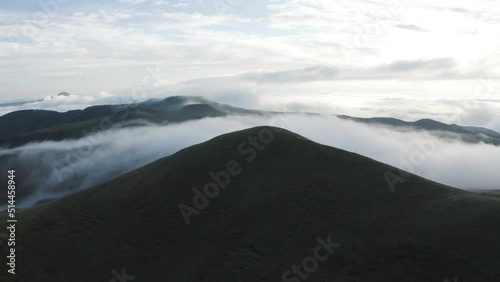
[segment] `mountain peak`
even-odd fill
[[[448,187],[411,175],[392,193],[383,174],[395,169],[365,157],[316,143],[290,131],[273,127],[255,127],[226,134],[183,150],[104,184],[23,211],[24,221],[18,230],[23,236],[23,248],[19,248],[19,256],[26,260],[18,269],[30,277],[37,277],[39,281],[68,281],[77,273],[82,281],[100,281],[108,279],[110,269],[123,265],[143,281],[201,281],[195,278],[185,279],[186,272],[205,281],[269,281],[269,276],[279,279],[288,268],[303,259],[308,249],[304,244],[314,244],[319,236],[339,247],[330,260],[317,270],[316,277],[352,277],[361,281],[400,281],[419,266],[419,277],[445,277],[450,270],[471,269],[468,273],[470,281],[487,281],[480,270],[497,271],[500,229],[493,222],[500,220],[500,207],[497,199],[480,196]],[[89,257],[98,267],[85,272],[81,270]],[[474,222],[475,228],[464,228],[464,222]],[[6,244],[0,244],[0,251],[7,252]],[[41,246],[48,252],[32,252]],[[6,220],[7,213],[0,215],[0,220]],[[53,267],[55,262],[65,272]],[[37,265],[32,269],[23,265]]]

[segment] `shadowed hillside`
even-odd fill
[[[456,277],[461,281],[500,281],[500,199],[482,196],[437,184],[412,175],[392,194],[383,174],[393,168],[361,156],[315,143],[293,133],[275,128],[259,127],[224,135],[181,151],[103,185],[57,200],[18,212],[17,251],[18,266],[16,280],[8,280],[4,271],[0,275],[0,281],[111,281],[113,269],[119,272],[123,268],[138,281],[302,281],[292,270],[313,254],[320,241],[332,240],[331,254],[317,265],[317,270],[307,274],[307,281],[442,281]],[[201,191],[209,183],[215,183],[209,172],[214,172],[222,189],[217,193],[214,184],[209,185],[213,198],[199,199],[193,205],[194,187]],[[2,254],[7,253],[5,234],[0,234]],[[183,212],[197,210],[183,219],[179,207],[182,202]],[[0,220],[6,221],[6,213],[0,215]]]
[[[217,117],[232,114],[259,114],[263,112],[242,109],[216,103],[202,97],[173,96],[163,99],[152,99],[145,102],[133,104],[92,106],[83,110],[75,110],[62,113],[53,111],[41,110],[25,110],[13,112],[0,117],[0,146],[9,147],[20,146],[32,142],[50,140],[77,139],[93,132],[104,131],[113,127],[139,126],[152,123],[157,124],[166,124],[210,117]]]

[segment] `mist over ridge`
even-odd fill
[[[7,160],[0,163],[0,169],[11,167],[21,167],[30,174],[23,178],[29,180],[24,185],[35,187],[26,194],[21,202],[22,206],[30,206],[41,200],[58,197],[93,186],[135,169],[187,147],[207,140],[222,134],[255,126],[268,125],[280,126],[319,143],[357,153],[408,171],[437,182],[465,189],[499,189],[499,185],[496,168],[500,167],[500,147],[484,144],[472,144],[442,139],[425,132],[399,131],[389,127],[368,125],[330,116],[321,116],[301,114],[285,114],[271,117],[237,116],[207,118],[162,126],[154,125],[105,131],[76,140],[35,143],[12,149],[3,149],[0,153],[0,158]],[[415,154],[423,157],[422,162],[407,166]],[[432,151],[426,153],[425,142],[432,142]]]

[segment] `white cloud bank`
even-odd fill
[[[418,142],[430,140],[431,136],[425,133],[404,133],[341,120],[335,117],[296,115],[287,115],[273,121],[268,118],[258,117],[243,117],[209,118],[161,127],[153,126],[104,132],[102,135],[96,135],[73,141],[55,142],[46,142],[28,145],[11,150],[0,150],[0,158],[5,158],[0,164],[0,169],[18,168],[18,174],[26,184],[37,188],[27,191],[20,203],[20,207],[31,205],[41,200],[60,196],[101,183],[191,145],[199,143],[221,134],[260,125],[276,125],[290,130],[317,142],[354,152],[397,167],[401,165],[403,160],[410,161],[420,149]],[[412,172],[438,182],[465,189],[500,189],[500,182],[498,178],[498,168],[500,168],[500,148],[483,144],[469,144],[439,140],[434,140],[434,149],[422,162],[413,165]],[[17,156],[7,157],[13,154]]]

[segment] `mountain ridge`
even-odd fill
[[[208,117],[217,117],[231,115],[260,115],[295,114],[290,113],[250,110],[231,106],[214,102],[202,96],[173,96],[162,99],[151,99],[140,103],[116,105],[101,105],[89,107],[82,110],[75,110],[64,112],[41,110],[25,110],[13,112],[0,117],[0,146],[11,148],[23,145],[31,142],[52,141],[81,138],[90,132],[106,130],[112,127],[129,126],[124,123],[138,121],[159,124],[175,123]],[[393,118],[359,118],[342,115],[336,117],[346,120],[373,125],[390,126],[400,130],[409,129],[428,131],[442,138],[455,139],[470,143],[483,143],[500,146],[500,134],[490,129],[485,128],[468,126],[450,125],[429,119],[422,119],[415,122],[408,122]]]
[[[309,281],[440,281],[452,275],[464,281],[500,281],[500,273],[496,267],[500,264],[500,228],[491,223],[500,221],[500,199],[478,195],[435,183],[411,174],[393,194],[385,181],[383,173],[394,168],[355,154],[316,143],[286,130],[268,127],[258,127],[223,135],[185,149],[104,184],[19,212],[18,242],[23,246],[18,255],[23,261],[18,270],[26,279],[37,276],[37,281],[99,281],[109,279],[110,270],[126,267],[127,273],[136,276],[139,281],[291,281],[298,276],[291,274],[286,276],[286,271],[310,255],[310,249],[317,245],[316,238],[329,238],[340,245],[328,260],[320,263],[316,272],[309,274]],[[214,197],[207,197],[209,203],[199,210],[193,201],[195,187],[203,193],[205,186],[215,181],[211,175],[226,170],[230,161],[238,162],[242,172],[231,177],[229,184]],[[198,209],[187,225],[179,207],[182,203]],[[5,251],[4,241],[0,248]]]

